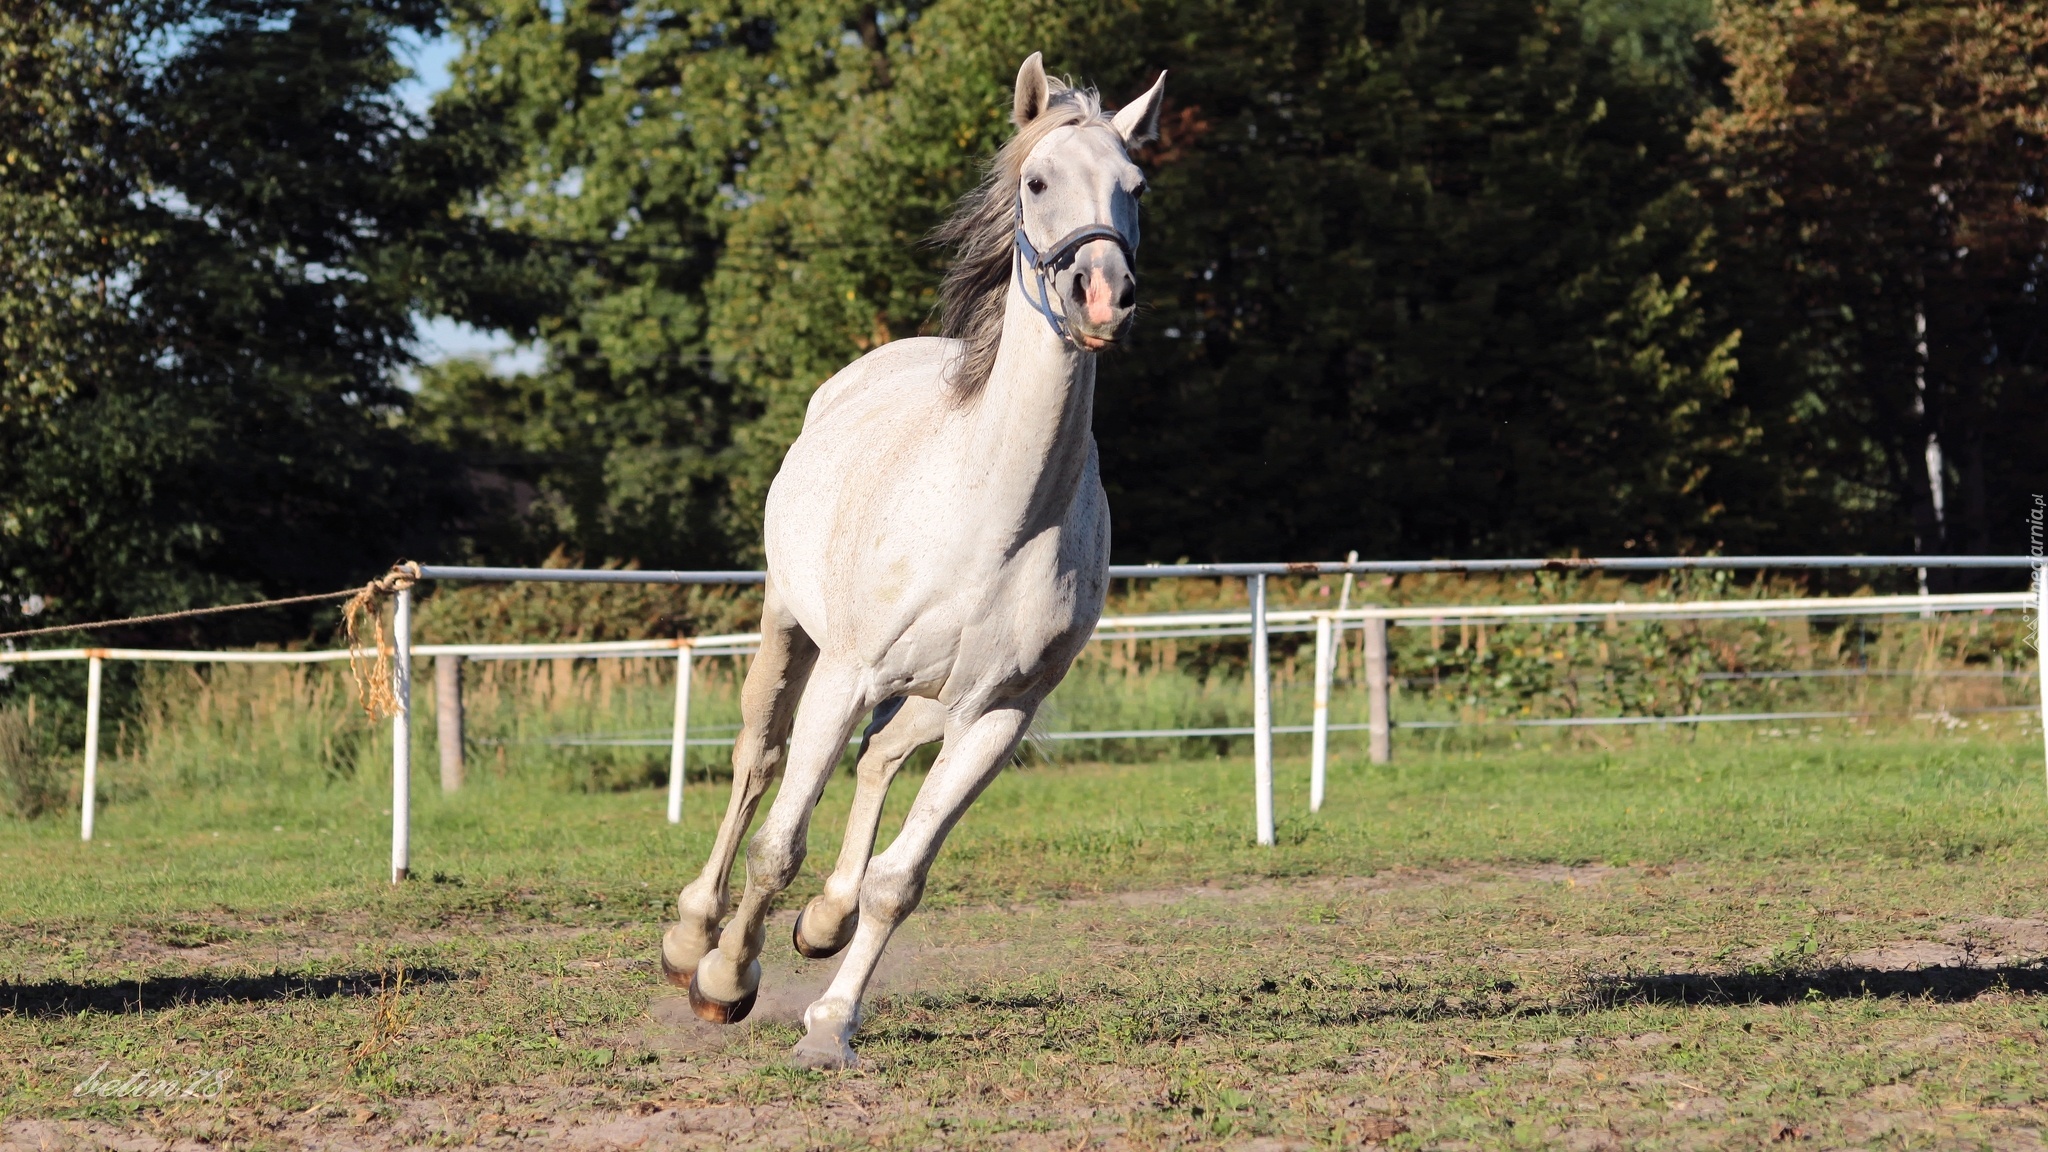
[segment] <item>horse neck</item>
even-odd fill
[[[1082,480],[1093,446],[1092,427],[1095,357],[1075,349],[1053,333],[1044,318],[1029,305],[1013,276],[1009,287],[1002,340],[986,383],[971,405],[970,461],[1010,497],[1012,524],[1030,534],[1061,521]]]

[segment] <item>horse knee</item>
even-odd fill
[[[767,828],[750,842],[747,853],[748,882],[778,892],[787,888],[793,881],[805,860],[806,852],[801,835],[788,839],[768,835]]]
[[[783,749],[744,731],[735,744],[733,763],[736,780],[741,782],[749,794],[757,797],[766,791],[767,786],[777,776]]]
[[[859,787],[870,789],[886,788],[912,749],[904,750],[899,753],[894,750],[877,748],[861,758],[856,767],[856,777]]]
[[[862,918],[893,925],[899,924],[915,910],[921,901],[925,880],[922,871],[913,865],[899,864],[882,857],[872,862],[862,882],[860,904]]]

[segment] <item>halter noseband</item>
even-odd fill
[[[1070,343],[1075,343],[1062,314],[1050,307],[1051,288],[1047,276],[1055,276],[1073,263],[1080,248],[1093,241],[1106,240],[1116,244],[1130,264],[1135,265],[1135,250],[1120,231],[1111,226],[1100,224],[1085,225],[1072,231],[1046,252],[1040,253],[1028,238],[1023,223],[1023,198],[1020,190],[1016,214],[1015,245],[1018,257],[1018,280],[1020,289],[1027,301],[1046,320],[1057,337]],[[1038,293],[1036,299],[1024,277],[1027,267],[1037,280]]]

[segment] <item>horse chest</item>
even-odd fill
[[[1092,633],[1102,605],[1106,536],[1099,526],[1099,494],[1063,524],[980,559],[1001,559],[969,578],[958,578],[974,566],[964,562],[927,567],[899,558],[876,565],[877,579],[868,585],[870,607],[893,601],[902,609],[890,626],[869,632],[859,645],[864,660],[883,684],[951,699],[967,696],[1012,694],[1057,681]],[[846,617],[877,621],[882,615],[847,612]],[[898,601],[907,586],[918,594]],[[956,578],[937,579],[935,573],[948,573]]]

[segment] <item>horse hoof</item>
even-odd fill
[[[735,1024],[745,1020],[756,1003],[758,988],[746,993],[737,1001],[729,1004],[709,998],[701,991],[694,973],[687,980],[688,995],[693,1010],[698,1017],[709,1022],[720,1024]]]
[[[842,1071],[856,1069],[859,1063],[857,1055],[845,1042],[832,1035],[820,1040],[808,1035],[791,1049],[789,1059],[795,1066],[816,1071]]]
[[[680,968],[673,964],[668,957],[666,948],[662,948],[660,957],[662,971],[666,981],[677,987],[688,988],[693,984],[694,968]]]
[[[857,924],[858,912],[842,926],[843,938],[838,942],[821,947],[808,944],[803,936],[804,914],[809,909],[807,904],[805,909],[800,911],[792,931],[792,945],[797,952],[806,958],[816,960],[828,958],[837,954],[845,948],[852,935],[851,929]]]

